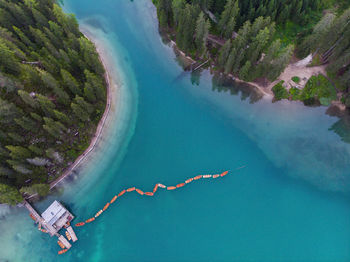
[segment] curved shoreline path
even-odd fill
[[[96,129],[96,131],[92,139],[88,148],[75,160],[73,164],[72,164],[64,171],[62,175],[50,183],[50,191],[55,187],[68,176],[72,173],[73,170],[83,162],[86,158],[95,148],[100,138],[106,123],[106,120],[109,115],[111,107],[111,81],[109,69],[104,59],[102,50],[99,50],[100,47],[93,41],[93,37],[87,35],[85,31],[84,36],[88,39],[94,44],[96,51],[103,66],[105,70],[104,79],[105,77],[107,95],[106,106],[104,113]],[[25,199],[31,199],[39,194],[33,194]]]
[[[50,189],[52,189],[66,177],[89,155],[94,149],[101,135],[111,108],[111,84],[109,68],[107,67],[101,52],[98,47],[94,42],[92,37],[90,37],[85,33],[83,33],[85,37],[91,41],[94,45],[99,56],[99,58],[105,70],[105,74],[104,76],[106,84],[107,98],[106,103],[106,108],[102,117],[98,125],[95,133],[90,143],[89,147],[85,150],[83,154],[76,159],[73,164],[68,167],[61,176],[54,181],[50,183]]]

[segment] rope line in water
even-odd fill
[[[160,183],[157,183],[154,187],[153,191],[151,192],[143,192],[142,190],[135,187],[131,187],[123,190],[116,195],[100,210],[95,214],[95,216],[88,219],[84,222],[80,222],[75,225],[75,226],[80,227],[92,222],[98,217],[105,211],[109,208],[110,204],[113,204],[115,201],[126,193],[130,193],[134,191],[135,191],[142,196],[154,196],[158,189],[159,188],[165,189],[169,191],[172,190],[178,189],[192,182],[203,178],[203,179],[207,179],[211,178],[215,179],[221,177],[223,177],[227,175],[229,171],[224,171],[224,172],[220,174],[210,175],[211,174],[205,175],[199,175],[192,178],[187,179],[185,182],[177,184],[176,186],[167,186]],[[244,168],[246,166],[243,166],[236,169],[236,170]]]

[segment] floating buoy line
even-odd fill
[[[75,224],[76,227],[80,227],[88,224],[94,221],[110,207],[110,205],[114,203],[115,201],[126,193],[130,193],[135,191],[137,193],[142,196],[147,196],[151,197],[155,195],[155,194],[159,188],[164,189],[169,191],[173,190],[178,189],[187,185],[194,181],[197,181],[201,179],[214,179],[221,178],[225,176],[230,172],[228,171],[224,171],[223,173],[211,175],[211,174],[202,175],[198,175],[194,177],[190,178],[189,178],[183,182],[178,184],[175,186],[167,186],[160,183],[155,184],[153,191],[147,192],[142,191],[142,190],[135,187],[131,187],[123,190],[113,197],[110,201],[106,203],[104,207],[96,213],[93,217],[89,218],[84,221]],[[62,249],[58,253],[58,254],[62,254],[68,251],[68,250],[63,248],[62,243],[61,244],[59,240],[58,243]],[[246,166],[243,166],[236,169],[236,170],[244,168]]]

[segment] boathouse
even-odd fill
[[[24,205],[28,210],[32,219],[38,224],[38,229],[43,232],[51,235],[49,236],[57,236],[60,242],[68,249],[72,246],[70,243],[64,236],[59,234],[59,232],[64,226],[66,229],[66,233],[69,237],[68,239],[74,242],[78,240],[74,231],[70,224],[74,217],[61,203],[55,200],[41,215],[25,200]]]
[[[48,225],[49,224],[55,231],[56,234],[60,229],[66,225],[68,226],[73,219],[74,217],[62,204],[55,200],[42,214],[41,216],[45,221]]]

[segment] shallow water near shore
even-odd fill
[[[105,132],[95,151],[74,174],[65,180],[63,189],[35,205],[38,210],[43,211],[54,198],[62,201],[76,216],[75,223],[92,216],[121,189],[135,185],[145,191],[151,190],[156,182],[173,185],[198,174],[215,173],[230,169],[232,174],[220,180],[200,181],[175,191],[161,191],[152,198],[141,197],[135,193],[116,201],[97,221],[76,230],[79,240],[66,254],[58,257],[56,239],[37,231],[26,210],[18,208],[0,208],[0,261],[242,261],[350,261],[350,219],[349,195],[350,189],[350,145],[341,141],[340,137],[330,129],[339,119],[326,114],[326,107],[309,108],[299,103],[284,101],[272,104],[269,98],[256,99],[254,94],[239,91],[238,86],[223,87],[205,70],[198,79],[182,71],[171,48],[163,43],[158,33],[155,10],[150,0],[127,1],[123,0],[64,0],[64,9],[76,14],[83,30],[95,38],[102,49],[115,82],[120,86],[119,92],[113,93],[114,101]],[[244,169],[234,170],[244,165]]]

